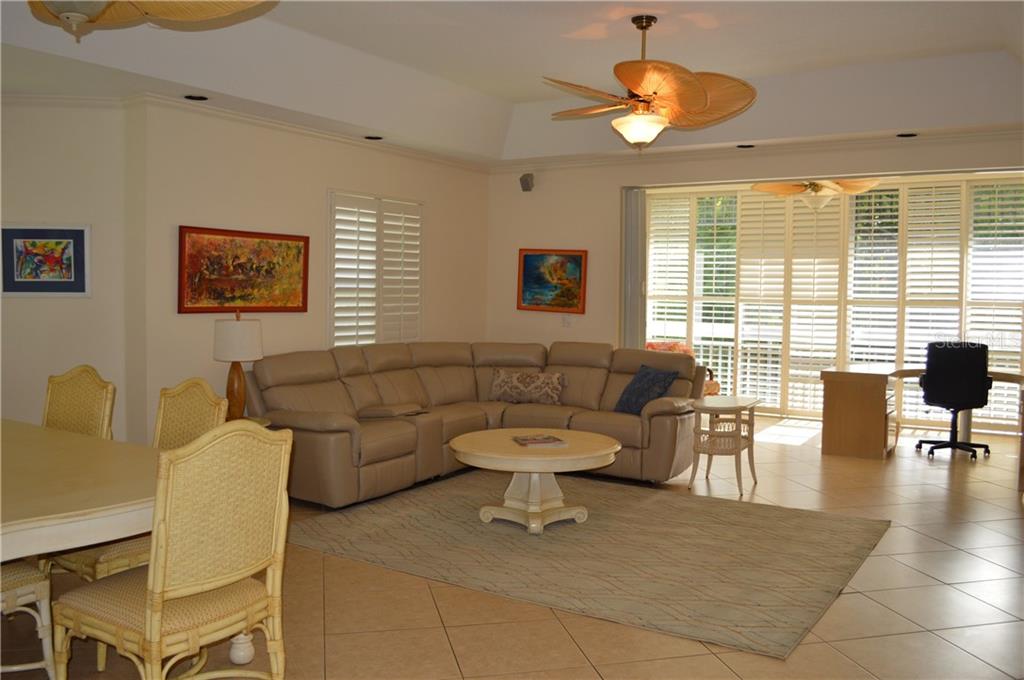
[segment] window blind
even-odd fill
[[[739,193],[738,240],[739,321],[738,328],[738,389],[741,394],[755,394],[762,399],[761,406],[775,410],[782,407],[782,370],[785,309],[787,203],[785,199],[758,192],[745,191]]]
[[[332,342],[335,346],[384,342],[411,341],[419,338],[420,310],[421,221],[419,204],[348,194],[332,193],[333,219]]]
[[[646,338],[653,340],[686,340],[688,336],[687,324],[689,281],[690,199],[688,195],[660,195],[648,196],[647,297],[647,317]]]
[[[819,371],[836,365],[838,353],[838,307],[840,291],[840,265],[843,249],[841,234],[841,201],[833,201],[823,209],[815,212],[798,201],[792,201],[791,250],[791,301],[789,327],[788,407],[796,412],[815,413],[821,410],[823,392]]]
[[[863,195],[838,197],[816,214],[796,197],[779,198],[751,191],[745,186],[648,191],[649,224],[653,231],[648,244],[648,264],[659,271],[647,276],[647,337],[691,342],[700,360],[718,371],[725,391],[757,395],[765,407],[793,414],[817,415],[821,407],[820,370],[835,365],[882,362],[905,366],[923,366],[929,341],[964,338],[988,344],[991,369],[1021,373],[1024,316],[1024,184],[1019,177],[987,179],[966,175],[899,178]],[[977,425],[1009,429],[1016,423],[1019,393],[1015,386],[995,384],[989,396],[989,406],[973,413]],[[948,425],[947,412],[924,406],[916,381],[902,382],[901,415],[908,424]],[[732,227],[726,197],[736,196],[735,231]]]
[[[971,186],[971,221],[968,266],[968,291],[966,309],[966,337],[989,346],[989,365],[991,369],[1020,373],[1022,365],[1022,332],[1024,328],[1024,183],[976,183]],[[1014,425],[1017,421],[1019,390],[1015,385],[995,383],[990,393],[988,406],[977,411],[974,417],[980,421]]]
[[[699,362],[713,370],[716,378],[726,392],[734,392],[736,317],[736,272],[737,198],[733,195],[697,196],[696,234],[694,258],[694,298],[693,347]]]
[[[906,237],[906,296],[908,300],[955,300],[960,298],[960,266],[962,209],[961,186],[954,184],[936,186],[910,187],[907,192]]]

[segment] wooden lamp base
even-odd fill
[[[244,373],[240,362],[236,361],[231,363],[229,370],[226,387],[226,396],[228,400],[227,421],[243,418],[246,404],[245,383]]]

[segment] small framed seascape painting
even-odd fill
[[[33,295],[88,296],[89,226],[44,227],[40,226],[12,226],[2,227],[2,249],[3,291],[5,295]]]
[[[309,250],[309,236],[179,226],[178,313],[218,313],[238,311],[261,312],[307,312]]]
[[[563,250],[519,249],[517,294],[517,309],[524,310],[579,314],[585,314],[587,265],[587,250]]]

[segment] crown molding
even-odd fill
[[[937,147],[989,142],[1010,144],[1024,150],[1024,127],[1016,124],[934,132],[923,131],[917,139],[895,141],[895,130],[837,138],[754,140],[755,149],[737,149],[731,144],[669,149],[648,149],[642,154],[629,151],[579,155],[543,157],[509,160],[473,161],[381,142],[374,142],[253,114],[243,113],[207,104],[197,105],[159,94],[147,93],[127,97],[102,97],[18,94],[3,95],[0,101],[5,106],[40,106],[62,108],[122,109],[142,105],[150,105],[283,131],[416,161],[438,164],[471,172],[496,175],[548,170],[616,166],[647,167],[685,162],[732,160],[755,156],[760,158],[809,152],[818,153],[842,153],[846,151],[891,150],[894,144],[919,145]],[[1024,165],[1023,154],[1019,166]]]
[[[233,111],[204,103],[198,106],[159,94],[147,93],[129,97],[124,100],[126,105],[143,103],[195,114],[205,115],[292,133],[341,144],[347,146],[393,155],[408,159],[444,165],[472,172],[486,173],[489,169],[489,165],[485,163],[477,163],[445,155],[412,149],[397,145],[365,140],[338,133],[286,122],[263,116]]]
[[[1024,127],[1017,125],[1003,125],[982,128],[921,133],[919,137],[911,140],[895,140],[896,131],[875,133],[839,138],[799,139],[763,141],[754,141],[755,149],[738,149],[732,144],[660,150],[646,150],[643,154],[631,152],[618,152],[601,154],[530,158],[495,162],[490,165],[490,174],[510,174],[533,171],[612,166],[629,166],[644,167],[685,162],[735,160],[756,155],[760,158],[806,152],[823,153],[841,153],[845,151],[890,150],[894,144],[938,146],[957,146],[967,143],[990,142],[1016,144],[1017,148],[1024,149]],[[1024,165],[1024,153],[1022,153],[1019,165]]]
[[[385,143],[368,141],[337,133],[281,121],[267,117],[234,111],[207,104],[187,103],[168,96],[151,93],[145,93],[126,97],[89,97],[38,95],[3,95],[2,105],[54,107],[59,108],[94,108],[125,109],[144,105],[154,106],[222,119],[310,137],[343,145],[418,161],[443,165],[471,172],[488,173],[491,164],[474,162],[448,156]]]

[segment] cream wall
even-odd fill
[[[43,384],[51,352],[75,357],[67,364],[90,362],[119,385],[117,435],[144,442],[150,435],[160,388],[197,375],[222,392],[228,366],[212,361],[213,321],[228,315],[176,313],[177,232],[179,224],[310,235],[309,312],[250,315],[262,320],[264,351],[269,354],[328,346],[328,278],[327,274],[328,194],[332,188],[424,202],[423,337],[430,340],[480,338],[485,334],[483,285],[464,285],[485,280],[487,176],[478,170],[369,148],[287,127],[148,98],[129,103],[124,110],[103,110],[106,138],[93,140],[85,150],[56,140],[51,131],[65,129],[83,110],[42,106],[4,107],[4,221],[16,214],[23,220],[112,222],[116,227],[108,242],[94,242],[94,285],[105,292],[88,301],[56,300],[49,304],[74,315],[75,337],[53,335],[53,348],[30,342],[39,323],[35,300],[3,300],[3,417],[36,420],[42,397],[23,405],[14,397]],[[38,140],[50,137],[48,163],[39,158]],[[103,150],[106,164],[97,168],[91,158]],[[60,175],[47,174],[49,164],[64,168]],[[87,138],[88,119],[78,131]],[[34,172],[12,181],[25,168]],[[26,141],[8,145],[8,138]]]
[[[115,436],[125,437],[125,402],[122,390],[125,383],[124,272],[119,264],[124,256],[124,173],[123,112],[108,103],[69,106],[59,102],[45,108],[4,104],[2,112],[2,217],[4,226],[71,226],[90,225],[89,298],[3,296],[0,305],[2,312],[2,417],[37,422],[41,419],[47,375],[59,373],[81,363],[90,363],[119,387],[114,420]]]
[[[951,136],[770,146],[746,150],[727,149],[635,156],[614,162],[602,161],[536,165],[512,164],[491,176],[489,192],[488,239],[487,338],[520,341],[584,340],[618,343],[621,272],[621,191],[623,187],[885,173],[914,173],[968,169],[1019,167],[1024,165],[1024,140],[1020,132],[984,132]],[[585,315],[566,315],[515,309],[518,248],[588,249],[587,303]],[[529,193],[522,192],[517,179],[522,172],[534,172],[535,188]]]

